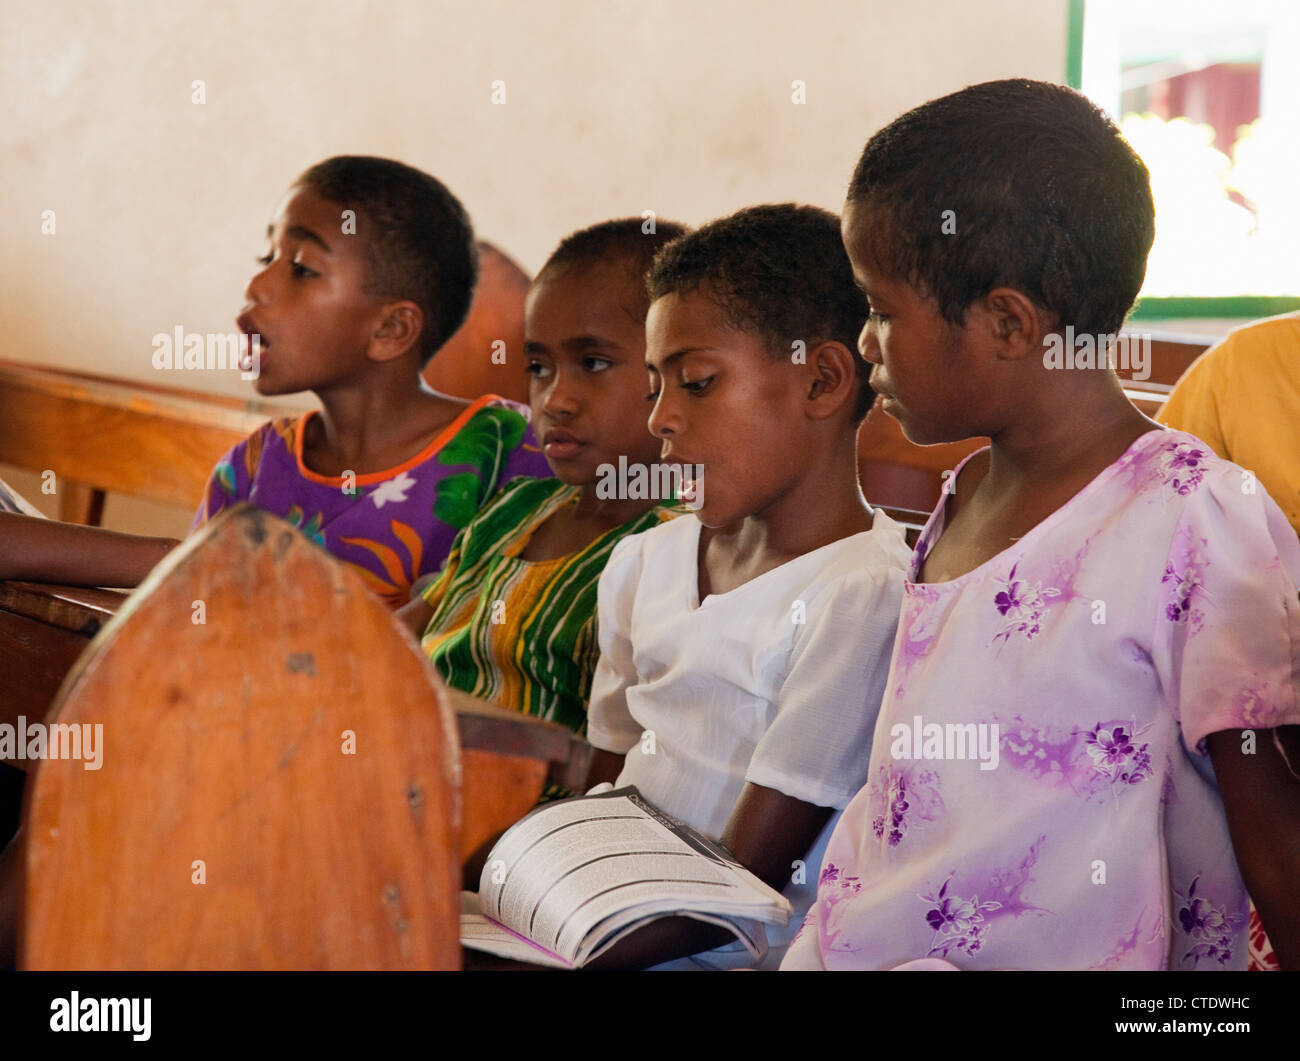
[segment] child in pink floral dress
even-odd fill
[[[1282,513],[1251,476],[1188,434],[1164,430],[1132,408],[1107,368],[1060,369],[1044,354],[1053,336],[1115,333],[1140,286],[1154,227],[1147,171],[1106,118],[1081,96],[1058,86],[1012,80],[973,87],[911,112],[869,141],[855,174],[844,219],[845,244],[874,313],[860,342],[878,394],[912,440],[923,444],[988,434],[993,444],[963,462],[917,543],[865,786],[845,810],[828,846],[816,901],[782,968],[896,968],[1244,969],[1249,888],[1284,966],[1300,962],[1300,918],[1292,883],[1300,877],[1297,668],[1300,657],[1300,545]],[[939,206],[952,210],[956,230],[942,232]]]

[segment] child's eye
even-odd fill
[[[714,377],[708,377],[704,379],[696,381],[682,382],[681,387],[690,393],[697,396],[703,394],[713,382]]]
[[[264,267],[269,265],[273,259],[273,255],[270,251],[265,254],[256,258],[255,259],[255,263]]]
[[[583,366],[587,371],[595,373],[603,371],[608,368],[614,363],[611,360],[597,356],[588,356],[583,358]]]
[[[302,278],[314,277],[318,275],[316,272],[308,268],[298,261],[292,262],[292,272],[295,277]]]
[[[527,366],[526,371],[537,378],[546,378],[551,374],[551,370],[549,366],[539,361],[534,360],[530,360]]]
[[[646,397],[647,402],[656,402],[659,396],[659,391],[651,391]]]

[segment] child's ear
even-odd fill
[[[418,305],[410,300],[387,305],[382,309],[379,326],[372,335],[367,351],[367,356],[371,361],[384,362],[395,360],[410,351],[418,341],[423,328],[423,315]]]
[[[1021,360],[1033,356],[1041,356],[1044,337],[1048,330],[1044,312],[1024,293],[1014,288],[1000,287],[989,292],[981,302],[994,340],[998,347],[997,355],[1000,360]]]
[[[855,401],[859,391],[857,371],[857,357],[841,343],[827,340],[819,343],[807,352],[807,369],[804,378],[807,388],[807,410],[812,419],[828,419],[846,404]]]

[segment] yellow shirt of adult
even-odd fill
[[[1198,358],[1180,379],[1157,418],[1164,425],[1199,436],[1220,456],[1252,472],[1300,534],[1300,312],[1259,321],[1238,329]]]

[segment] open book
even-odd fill
[[[566,968],[580,967],[641,926],[667,916],[686,916],[729,928],[759,962],[768,948],[762,924],[786,924],[792,912],[787,900],[748,871],[725,849],[650,805],[633,786],[555,802],[536,809],[506,832],[494,847],[483,870],[478,895],[463,893],[460,942],[466,947],[517,960]]]

